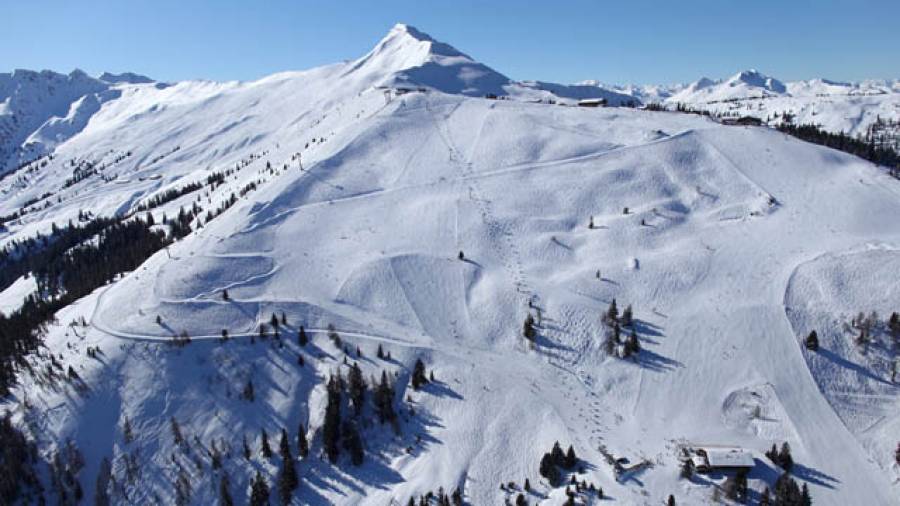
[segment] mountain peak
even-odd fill
[[[146,76],[130,72],[115,74],[109,72],[105,72],[98,78],[102,81],[114,84],[124,83],[133,84],[145,84],[154,82],[153,79]]]
[[[780,81],[764,74],[755,69],[748,69],[739,72],[730,78],[726,83],[732,87],[742,85],[750,87],[759,88],[772,92],[780,94],[786,92],[786,86]]]
[[[345,75],[355,75],[378,86],[422,87],[444,92],[478,96],[489,94],[505,94],[503,87],[511,82],[507,77],[480,63],[450,45],[436,40],[427,34],[407,24],[397,23],[375,46],[369,53],[352,63]]]
[[[432,42],[434,40],[427,34],[410,25],[403,23],[396,23],[391,29],[385,39],[394,36],[408,36],[420,41]]]

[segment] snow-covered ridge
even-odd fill
[[[605,88],[631,96],[646,104],[651,103],[665,104],[672,108],[679,104],[684,104],[696,109],[707,110],[715,114],[731,116],[753,116],[776,124],[787,114],[798,124],[814,124],[832,132],[844,132],[856,136],[865,136],[871,126],[880,121],[895,124],[900,122],[900,80],[866,80],[858,82],[840,82],[821,78],[784,82],[755,70],[745,70],[725,79],[714,80],[704,77],[688,84],[635,86],[605,86]],[[895,137],[900,139],[900,131],[889,125]],[[595,80],[589,84],[599,85]]]
[[[84,129],[90,119],[100,108],[102,104],[120,97],[120,85],[155,83],[149,78],[132,73],[118,74],[105,73],[96,79],[77,69],[66,75],[48,70],[36,71],[18,69],[11,73],[0,73],[0,174],[46,153]]]
[[[802,98],[880,95],[900,95],[900,80],[881,80],[873,79],[856,82],[843,82],[820,78],[797,81],[783,81],[754,69],[740,71],[725,79],[712,79],[704,77],[690,83],[665,85],[656,84],[644,85],[605,85],[596,80],[586,81],[581,84],[603,87],[640,98],[646,103],[651,101],[676,103],[699,104],[723,101],[748,100],[781,97]]]
[[[529,81],[520,83],[479,62],[448,44],[437,41],[410,25],[398,24],[363,57],[345,64],[313,69],[312,73],[328,73],[340,68],[340,73],[332,77],[357,90],[374,87],[425,89],[460,95],[483,97],[487,95],[505,96],[522,100],[575,100],[587,98],[605,98],[612,105],[635,102],[633,97],[594,86],[566,85]],[[149,98],[155,90],[168,87],[145,76],[132,73],[115,74],[105,73],[96,79],[77,69],[68,75],[47,71],[18,70],[10,74],[0,74],[0,174],[46,153],[84,129],[94,115],[124,93],[132,96],[144,86],[152,89],[143,91]],[[291,78],[304,72],[285,72],[262,78],[254,83],[213,83],[198,81],[181,83],[179,90],[192,89],[201,91],[221,87],[262,85]],[[171,99],[180,101],[186,97],[182,92],[155,94],[157,109],[171,105]]]

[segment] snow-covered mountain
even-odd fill
[[[128,84],[149,84],[154,82],[146,77],[131,73],[116,75],[105,73],[96,79],[77,69],[66,75],[47,70],[39,72],[27,70],[17,70],[12,73],[0,73],[0,174],[52,151],[54,147],[70,138],[85,128],[92,115],[98,111],[103,103],[121,97],[121,90],[115,85]]]
[[[855,136],[865,137],[873,125],[880,123],[882,134],[896,138],[895,146],[900,150],[900,80],[869,80],[851,83],[838,82],[819,78],[802,81],[784,82],[755,70],[744,70],[726,79],[714,80],[704,77],[688,84],[628,86],[602,85],[597,80],[585,83],[633,97],[645,104],[663,104],[673,108],[680,104],[722,116],[753,116],[776,126],[788,115],[795,124],[813,124],[833,133],[843,132]]]
[[[686,103],[703,103],[750,98],[762,98],[781,95],[786,93],[787,89],[785,85],[776,79],[766,76],[755,70],[746,70],[738,73],[728,79],[721,82],[713,82],[705,77],[689,85],[668,99],[672,101]]]
[[[193,230],[57,311],[46,326],[45,345],[17,367],[19,383],[0,406],[36,445],[40,462],[34,465],[49,504],[64,503],[80,488],[89,504],[215,504],[226,489],[237,504],[246,504],[256,476],[271,485],[274,504],[286,465],[279,453],[282,430],[300,480],[290,504],[403,504],[441,488],[470,504],[502,504],[521,495],[531,504],[561,504],[572,476],[604,491],[571,486],[581,504],[662,504],[671,493],[680,505],[726,501],[730,470],[680,477],[690,450],[738,447],[753,464],[747,479],[753,503],[783,472],[764,452],[787,442],[795,462],[791,475],[820,505],[893,504],[900,493],[894,451],[900,438],[900,388],[891,376],[888,316],[900,308],[894,273],[900,260],[900,184],[881,168],[843,153],[805,143],[766,128],[725,126],[707,117],[635,109],[566,107],[577,97],[634,99],[634,95],[588,83],[572,86],[516,82],[409,26],[398,25],[361,59],[244,83],[183,82],[163,87],[131,78],[76,79],[86,85],[33,129],[70,114],[74,102],[92,94],[98,101],[84,124],[53,144],[53,155],[0,181],[0,245],[11,246],[64,227],[112,215],[149,223],[148,230],[174,234],[180,222]],[[56,281],[82,284],[118,257],[97,255],[75,281],[32,270],[0,287],[0,309],[11,314],[23,306],[23,295]],[[577,454],[574,467],[556,466],[566,483],[552,483],[540,473],[542,457],[557,441]],[[328,380],[339,373],[350,384],[361,376],[370,386],[358,402]],[[746,75],[731,88],[792,89],[766,77]],[[865,342],[858,345],[859,311],[877,311]],[[420,359],[430,381],[414,389],[410,380]],[[112,230],[85,238],[81,246],[105,244]],[[803,346],[811,329],[821,337],[818,352]],[[383,374],[393,394],[373,393]],[[615,300],[620,324],[604,317]],[[343,420],[334,435],[335,397]],[[79,247],[66,247],[58,257],[71,259]],[[262,450],[264,433],[274,455]],[[300,438],[310,447],[302,459]]]

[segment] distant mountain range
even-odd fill
[[[755,70],[741,71],[727,79],[713,80],[705,77],[689,84],[667,85],[607,85],[595,80],[570,85],[536,81],[516,81],[408,25],[398,24],[367,54],[342,70],[342,74],[383,87],[420,87],[451,94],[506,97],[514,100],[571,103],[582,99],[603,98],[611,105],[673,104],[681,103],[722,113],[746,114],[763,117],[788,112],[803,121],[820,124],[826,129],[862,134],[878,118],[900,121],[900,80],[869,80],[853,83],[816,79],[786,83]],[[123,88],[136,85],[153,86],[161,89],[169,85],[135,73],[104,74],[94,78],[77,69],[66,75],[50,71],[17,70],[12,73],[0,74],[0,174],[48,152],[83,129],[104,104],[119,98]],[[767,99],[783,99],[779,102],[767,102],[768,107],[748,103]],[[746,107],[722,105],[742,101]]]

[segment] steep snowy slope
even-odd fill
[[[899,491],[886,453],[900,438],[900,427],[885,421],[872,433],[847,420],[879,410],[887,421],[898,414],[896,404],[838,405],[827,388],[834,371],[810,361],[799,340],[809,319],[795,317],[800,302],[816,295],[838,310],[833,291],[847,286],[867,309],[900,308],[890,275],[823,277],[838,270],[817,260],[878,244],[882,265],[897,265],[899,238],[900,186],[869,163],[761,128],[727,127],[697,116],[624,109],[588,109],[473,97],[498,75],[409,27],[398,27],[361,60],[306,71],[278,74],[253,83],[183,82],[165,89],[130,85],[117,100],[103,103],[83,130],[58,146],[53,160],[36,171],[0,182],[0,215],[39,199],[1,233],[4,244],[62,224],[86,210],[96,214],[128,213],[161,193],[233,168],[220,186],[207,186],[151,209],[157,223],[194,204],[202,206],[193,233],[149,258],[142,266],[61,311],[46,335],[47,352],[5,405],[38,441],[46,456],[71,439],[86,457],[78,478],[92,503],[103,457],[112,460],[112,480],[100,482],[117,503],[171,503],[214,504],[224,475],[238,504],[246,503],[250,481],[258,470],[275,489],[281,458],[260,455],[260,434],[265,430],[276,452],[281,428],[287,429],[294,455],[300,426],[310,442],[310,455],[296,462],[301,481],[292,504],[399,504],[430,491],[459,489],[469,504],[500,504],[515,497],[528,477],[531,504],[561,504],[565,488],[551,485],[538,474],[539,462],[555,441],[574,447],[580,461],[573,474],[597,485],[618,504],[661,504],[670,493],[682,504],[708,504],[725,477],[719,474],[679,480],[680,444],[734,444],[751,450],[756,460],[750,478],[752,500],[781,473],[761,453],[775,443],[790,442],[796,463],[793,476],[809,486],[816,504],[894,504]],[[376,421],[368,404],[359,425],[366,447],[363,465],[354,467],[345,452],[334,465],[323,456],[327,377],[358,362],[366,379],[385,372],[396,381],[397,431]],[[621,308],[632,303],[642,351],[629,360],[609,356],[602,316],[614,298]],[[436,379],[417,392],[407,385],[417,358]],[[64,183],[83,159],[105,168],[67,187]],[[45,373],[48,353],[80,379],[67,381]],[[215,218],[204,214],[252,183],[256,187]],[[539,320],[533,346],[521,336],[529,312]],[[378,86],[414,86],[428,91],[387,96]],[[628,459],[625,472],[614,472],[603,452]],[[894,400],[898,386],[879,383],[877,395]],[[272,337],[271,316],[283,314],[279,339]],[[300,324],[312,340],[304,347],[297,342]],[[874,292],[887,294],[875,304],[862,298]],[[850,378],[840,384],[851,390],[864,388]],[[327,337],[332,325],[346,348]],[[250,459],[243,457],[242,438],[249,440]],[[596,495],[584,494],[580,500],[601,505]],[[832,292],[805,289],[819,281]],[[171,344],[177,336],[190,336],[190,344]],[[514,480],[514,493],[499,488]]]

